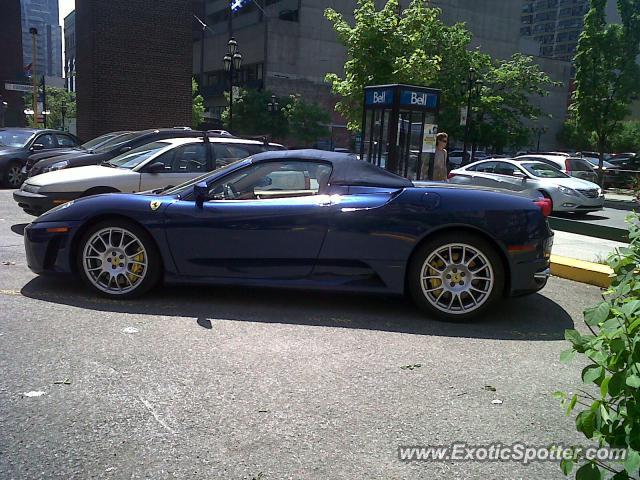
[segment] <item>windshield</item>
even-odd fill
[[[140,132],[133,132],[117,136],[100,145],[96,148],[94,150],[95,153],[100,153],[110,151],[125,143],[142,135]]]
[[[587,161],[592,165],[596,167],[599,167],[599,158],[591,157],[582,157],[583,159]],[[614,167],[614,165],[605,160],[603,162],[603,167],[605,168]]]
[[[520,165],[528,172],[534,176],[540,178],[567,178],[568,176],[559,170],[549,165],[542,163],[524,163]]]
[[[183,193],[183,191],[196,184],[206,179],[214,174],[219,174],[226,170],[230,170],[236,168],[234,167],[243,162],[250,163],[252,157],[247,157],[245,158],[239,159],[233,162],[223,166],[221,166],[212,171],[210,171],[176,186],[166,190],[159,192],[163,195],[171,195]]]
[[[102,135],[82,144],[82,147],[88,150],[90,150],[122,134],[118,133],[108,133],[103,135]]]
[[[110,160],[106,164],[119,167],[131,169],[150,158],[150,157],[171,145],[171,142],[160,141],[155,142],[144,145],[120,155]]]
[[[16,131],[4,130],[0,132],[0,145],[19,148],[26,146],[26,145],[33,134],[33,132],[25,131]]]

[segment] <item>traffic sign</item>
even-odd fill
[[[32,85],[21,84],[9,83],[5,83],[5,89],[13,91],[30,92],[32,91],[33,87]]]

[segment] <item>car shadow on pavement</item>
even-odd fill
[[[97,311],[134,314],[171,316],[192,318],[203,329],[215,329],[215,323],[219,320],[277,323],[376,330],[421,335],[478,338],[543,341],[564,339],[564,330],[574,326],[572,318],[560,305],[540,294],[517,298],[506,299],[495,308],[469,323],[446,323],[423,315],[408,298],[391,296],[316,292],[296,290],[279,290],[264,288],[215,287],[161,287],[138,299],[114,300],[101,297],[89,291],[77,281],[61,282],[53,278],[37,277],[25,285],[21,291],[24,296],[42,301]]]

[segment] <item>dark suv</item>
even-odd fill
[[[41,160],[36,163],[28,170],[27,175],[31,177],[43,173],[68,168],[100,164],[137,147],[159,140],[170,138],[201,137],[204,132],[183,128],[166,128],[164,129],[152,129],[132,132],[116,136],[90,151],[80,151]]]
[[[65,148],[76,148],[80,143],[76,137],[66,132],[47,129],[23,128],[0,128],[0,181],[4,186],[12,188],[19,188],[23,180],[22,170],[26,163],[28,156],[37,151],[42,152]]]

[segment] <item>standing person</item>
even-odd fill
[[[446,148],[448,141],[448,134],[441,132],[436,135],[436,149],[434,159],[434,169],[433,180],[438,181],[447,181],[447,162],[448,154]]]

